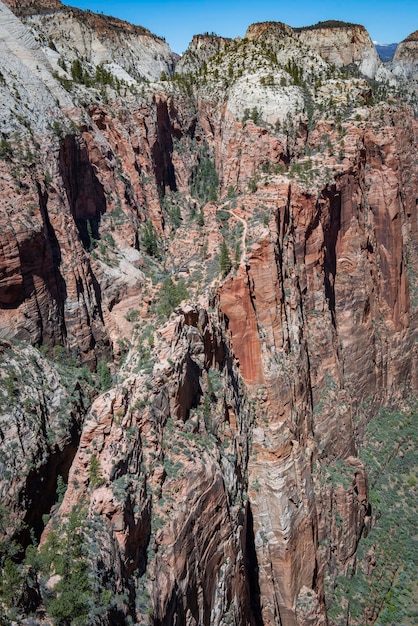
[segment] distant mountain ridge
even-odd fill
[[[392,60],[398,46],[398,43],[388,43],[390,44],[382,43],[375,43],[376,50],[380,58],[383,62],[388,62]]]

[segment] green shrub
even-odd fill
[[[11,144],[8,140],[3,137],[3,138],[0,139],[0,158],[2,158],[8,160],[12,157],[13,152],[13,148]]]
[[[162,284],[159,294],[158,314],[159,313],[167,318],[175,308],[189,295],[184,281],[180,279],[176,284],[171,277],[167,277]]]
[[[206,143],[200,151],[198,164],[192,170],[190,186],[192,196],[197,199],[203,204],[210,202],[215,202],[217,199],[219,180],[214,161],[209,152],[209,148]]]
[[[55,574],[61,577],[51,592],[45,595],[47,610],[48,614],[59,624],[76,624],[80,626],[86,626],[91,623],[90,608],[94,593],[93,586],[89,576],[91,565],[87,557],[84,534],[85,514],[81,509],[73,509],[66,524],[62,528],[49,533],[47,540],[40,550],[36,565],[40,572],[47,578]]]
[[[147,219],[142,235],[142,243],[144,247],[147,254],[154,257],[159,257],[158,240],[156,232],[154,227],[151,221]]]
[[[111,386],[112,382],[112,378],[111,373],[106,360],[103,359],[98,362],[96,372],[97,370],[99,386],[101,392],[108,390]]]
[[[95,77],[95,81],[100,84],[114,86],[114,78],[111,72],[106,69],[103,65],[104,64],[99,64],[96,68]]]
[[[228,249],[225,240],[223,240],[221,246],[219,261],[219,266],[222,277],[224,277],[228,274],[232,267],[232,264]]]
[[[90,459],[89,476],[89,481],[90,485],[94,488],[100,486],[104,481],[102,476],[100,464],[99,460],[96,455],[93,454]]]
[[[83,69],[81,63],[78,59],[74,59],[71,65],[71,74],[73,81],[81,83],[84,82],[84,74]]]
[[[134,309],[130,309],[125,315],[125,319],[130,322],[134,322],[138,320],[139,316],[139,311]]]

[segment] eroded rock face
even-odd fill
[[[418,63],[418,31],[415,31],[399,44],[396,51],[392,62],[392,66],[394,74],[411,79],[417,79]]]
[[[25,546],[29,541],[29,530],[39,539],[43,526],[42,516],[47,515],[57,500],[57,484],[58,476],[65,481],[77,448],[82,421],[90,403],[85,381],[76,375],[72,380],[67,379],[69,372],[63,367],[57,368],[32,347],[1,341],[0,348],[1,354],[0,443],[1,490],[0,494],[2,506],[2,531],[10,540],[17,537]]]
[[[406,173],[405,146],[414,136],[413,126],[395,131],[400,120],[394,120],[383,130],[376,122],[359,135],[356,128],[352,137],[360,151],[334,186],[325,188],[319,198],[300,191],[293,183],[287,188],[276,187],[276,209],[268,227],[247,252],[246,264],[220,287],[220,307],[226,318],[234,352],[239,360],[241,373],[248,386],[258,390],[259,411],[253,435],[254,451],[249,468],[250,498],[255,531],[261,595],[267,597],[268,590],[277,589],[273,601],[262,604],[265,623],[297,624],[298,593],[305,586],[315,589],[321,605],[321,580],[316,578],[318,566],[322,572],[321,560],[315,547],[319,522],[331,507],[325,497],[316,499],[309,467],[329,455],[350,459],[355,452],[352,412],[363,401],[380,401],[383,387],[392,398],[405,384],[416,386],[416,376],[409,290],[404,272],[404,251],[415,244],[416,217],[409,200],[399,202],[399,181]],[[345,571],[356,550],[367,510],[366,490],[340,489],[330,498],[336,498],[338,514],[350,521],[344,528],[344,537],[330,539],[341,547],[334,570]],[[358,474],[365,481],[364,467],[350,472],[352,482]],[[401,343],[412,358],[403,359],[398,350]],[[265,203],[271,191],[262,189],[259,193]],[[364,184],[368,190],[368,207],[364,205]],[[381,145],[381,156],[377,158],[376,141]],[[388,255],[388,236],[393,244]],[[326,535],[335,537],[329,526]]]
[[[23,339],[35,343],[53,345],[67,340],[75,352],[79,351],[88,359],[96,342],[105,341],[105,333],[101,319],[99,295],[95,289],[95,280],[89,260],[86,255],[60,179],[48,184],[34,172],[21,180],[24,195],[29,211],[23,218],[20,212],[21,197],[15,193],[13,180],[6,164],[3,191],[10,190],[6,207],[7,223],[2,235],[1,303],[5,310],[2,319],[2,333],[4,337]]]
[[[67,515],[75,504],[89,495],[88,517],[105,520],[105,535],[112,544],[117,563],[106,562],[107,568],[121,571],[119,592],[129,583],[128,578],[136,568],[144,576],[143,580],[157,623],[167,624],[180,620],[187,624],[204,623],[222,623],[226,613],[245,624],[251,620],[247,539],[248,508],[243,499],[246,486],[245,469],[248,462],[248,441],[251,425],[250,410],[225,338],[204,310],[188,309],[176,322],[167,358],[155,366],[153,376],[126,378],[123,390],[113,390],[93,403],[89,420],[85,424],[78,451],[69,476],[69,486],[59,512],[60,517]],[[93,479],[92,456],[100,468]],[[141,624],[145,615],[138,613],[133,618]],[[221,452],[217,445],[219,440],[223,442]]]
[[[246,37],[251,40],[263,41],[274,50],[278,45],[289,44],[289,40],[297,40],[305,46],[316,52],[328,62],[338,67],[351,66],[357,66],[360,72],[370,78],[374,77],[380,64],[378,55],[368,33],[364,27],[359,25],[329,21],[320,23],[310,27],[293,29],[288,25],[278,22],[263,22],[251,25],[247,30]]]
[[[335,25],[331,22],[329,24],[325,23],[299,30],[298,35],[301,42],[319,52],[321,56],[338,67],[353,65],[357,66],[361,73],[370,78],[374,78],[380,62],[377,52],[366,29],[362,26],[353,24]]]
[[[195,37],[179,68],[181,77],[148,87],[129,66],[142,58],[141,73],[157,78],[171,67],[162,42],[148,33],[102,17],[59,7],[46,17],[29,6],[25,25],[1,3],[0,17],[10,25],[1,67],[4,120],[0,167],[3,217],[0,265],[0,333],[3,338],[41,344],[93,367],[113,351],[111,388],[97,396],[83,424],[84,407],[72,410],[62,433],[58,403],[68,398],[56,369],[33,348],[24,347],[19,362],[10,344],[4,342],[4,421],[0,434],[14,473],[11,491],[1,482],[2,497],[15,513],[42,532],[41,515],[52,503],[50,494],[37,511],[32,496],[46,479],[49,495],[60,473],[69,479],[66,495],[43,532],[42,547],[54,529],[61,530],[75,508],[85,516],[90,572],[115,602],[100,614],[103,625],[129,618],[139,624],[254,624],[294,626],[327,624],[327,585],[353,571],[358,543],[371,518],[365,468],[358,458],[355,422],[361,405],[372,411],[417,387],[416,355],[417,231],[415,198],[418,185],[415,160],[417,124],[409,107],[400,103],[371,105],[370,86],[363,78],[326,78],[338,67],[354,64],[368,77],[377,69],[364,28],[350,25],[300,30],[276,23],[253,24],[242,42],[207,36]],[[33,384],[28,403],[16,392],[13,371],[22,376],[26,367]],[[41,85],[43,72],[50,75],[35,115],[33,85]],[[72,88],[69,65],[84,56],[77,89]],[[27,28],[51,38],[56,48],[39,45]],[[182,279],[187,284],[189,304],[174,297]],[[224,268],[219,259],[223,240],[231,257]],[[23,456],[32,460],[29,475],[22,472]],[[298,66],[300,45],[311,53]],[[50,571],[49,594],[60,582]],[[89,84],[92,77],[106,77],[107,84]],[[121,59],[122,38],[131,51]],[[44,432],[58,430],[54,445]],[[11,459],[18,438],[22,453]],[[123,69],[130,79],[118,84]],[[214,193],[201,197],[206,184]],[[66,56],[68,32],[73,46]],[[60,67],[60,80],[50,72]]]
[[[280,22],[261,22],[250,25],[246,33],[246,37],[250,39],[270,39],[270,43],[274,42],[281,38],[291,37],[292,38],[294,34],[294,30],[289,26]]]
[[[225,50],[225,46],[233,40],[213,35],[205,34],[207,35],[195,35],[189,45],[187,49],[179,61],[176,65],[176,72],[188,72],[198,70],[201,64],[204,63],[210,59],[216,54],[220,54]]]
[[[122,80],[132,82],[132,75],[158,81],[162,72],[171,74],[177,57],[169,48],[168,44],[145,28],[133,25],[118,19],[66,6],[57,0],[41,2],[5,2],[13,12],[22,17],[35,33],[42,33],[42,37],[49,39],[49,43],[43,48],[55,69],[59,70],[58,59],[61,52],[68,58],[68,49],[72,50],[70,62],[76,58],[83,58],[94,65],[103,64],[112,64],[112,70]],[[128,54],[124,53],[124,49],[130,50]]]
[[[144,383],[138,378],[125,378],[125,391],[113,391],[96,402],[84,430],[60,516],[65,516],[77,500],[89,492],[90,514],[104,518],[122,564],[128,558],[148,571],[144,581],[157,620],[167,624],[180,617],[192,625],[199,620],[214,623],[232,608],[238,624],[253,617],[267,624],[325,623],[324,578],[347,574],[353,566],[358,542],[370,516],[365,468],[355,455],[353,413],[363,401],[380,404],[383,392],[394,399],[405,384],[415,386],[414,326],[411,322],[409,289],[404,274],[404,250],[413,250],[416,233],[416,219],[410,198],[400,202],[400,185],[409,169],[414,126],[393,115],[382,129],[380,116],[363,128],[348,126],[345,138],[347,144],[345,170],[317,196],[280,177],[244,198],[238,215],[247,223],[246,249],[238,270],[219,286],[216,302],[220,317],[209,320],[204,310],[189,310],[162,335],[170,338],[170,348],[158,343],[155,354],[162,366],[154,367],[150,393],[144,397]],[[238,370],[255,404],[254,419],[236,394]],[[90,484],[91,455],[98,457],[103,485]],[[257,225],[255,208],[259,202],[270,207],[269,220]],[[211,427],[228,452],[219,457],[210,438]],[[124,475],[131,486],[115,498],[115,488]],[[249,505],[231,501],[248,488]],[[175,492],[175,504],[162,504]],[[245,441],[251,441],[251,454],[246,456]],[[228,365],[232,353],[239,369]],[[156,553],[146,558],[147,547]],[[132,506],[139,511],[132,519]]]
[[[76,55],[85,59],[96,66],[100,64],[109,65],[113,73],[122,80],[133,83],[132,76],[139,79],[158,80],[163,72],[170,76],[173,71],[177,55],[172,53],[167,43],[153,34],[148,30],[139,26],[134,26],[118,19],[96,14],[63,7],[62,9],[46,16],[38,13],[27,18],[27,24],[36,31],[48,34],[58,53],[68,49],[69,43]],[[51,61],[57,63],[58,57],[56,53],[51,55]],[[129,54],[124,53],[125,49],[129,50]],[[70,34],[71,42],[67,41]]]
[[[182,126],[169,99],[161,94],[135,105],[133,114],[125,112],[116,121],[107,110],[96,103],[89,109],[87,117],[77,106],[69,107],[70,98],[52,75],[48,58],[26,28],[2,3],[1,17],[5,25],[6,49],[2,59],[4,101],[4,129],[10,138],[4,142],[4,158],[1,162],[4,203],[4,227],[1,237],[0,301],[4,311],[0,325],[2,337],[23,339],[35,344],[64,344],[84,361],[94,362],[96,356],[111,342],[117,342],[120,323],[112,315],[112,310],[121,300],[141,291],[145,279],[138,266],[139,226],[148,216],[158,231],[163,230],[163,219],[157,189],[177,188],[170,156],[173,151],[171,132],[175,125]],[[88,254],[106,239],[124,250],[120,257],[97,262]],[[66,107],[64,115],[54,99],[57,94]],[[38,106],[34,106],[35,93],[41,98]],[[43,85],[42,76],[48,72],[49,79]],[[20,114],[15,112],[16,92]]]

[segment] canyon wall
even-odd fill
[[[3,104],[0,170],[3,220],[0,263],[1,410],[0,437],[2,480],[2,533],[21,545],[14,555],[2,554],[3,592],[16,572],[13,596],[3,594],[1,609],[8,616],[13,605],[22,624],[30,612],[38,624],[74,618],[71,571],[61,565],[66,552],[89,573],[77,609],[85,623],[116,624],[236,624],[298,626],[336,623],[330,612],[336,579],[353,576],[360,538],[373,530],[377,517],[369,501],[367,469],[358,454],[364,428],[382,406],[401,404],[416,390],[417,216],[416,120],[411,106],[367,82],[377,67],[366,30],[354,25],[296,30],[277,22],[252,25],[244,40],[226,40],[210,35],[196,36],[174,73],[176,59],[162,41],[139,27],[46,3],[25,8],[23,22],[1,2],[0,18],[9,25],[0,57],[0,88]],[[37,560],[27,560],[31,542],[39,543]],[[121,54],[120,31],[130,44]],[[38,87],[46,98],[35,100]]]

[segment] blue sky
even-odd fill
[[[301,0],[283,3],[277,0],[200,0],[148,0],[111,2],[106,0],[63,0],[68,5],[116,16],[138,25],[144,26],[157,35],[165,37],[173,51],[181,53],[186,49],[194,34],[213,32],[225,37],[243,37],[247,28],[251,23],[270,20],[283,22],[293,27],[310,25],[323,20],[332,19],[358,23],[365,26],[373,40],[383,43],[399,42],[418,28],[418,0],[324,0],[320,2],[313,0]]]

